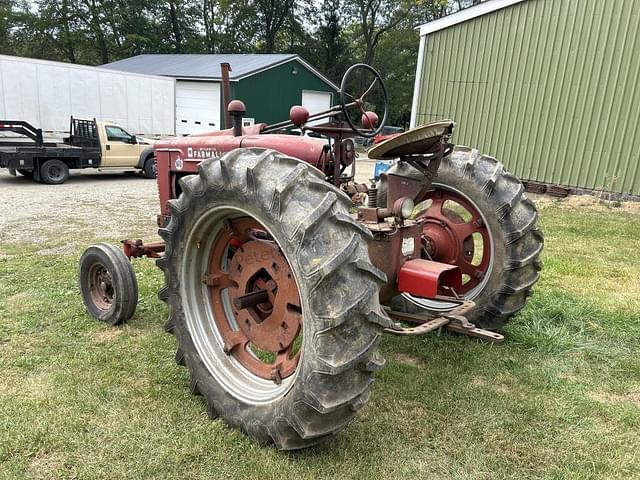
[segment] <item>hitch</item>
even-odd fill
[[[399,336],[410,336],[421,335],[442,328],[461,334],[479,338],[489,342],[498,343],[504,341],[504,336],[495,332],[479,328],[469,321],[464,315],[475,307],[475,303],[471,301],[448,297],[439,296],[434,299],[460,304],[455,308],[447,313],[434,317],[424,314],[412,314],[395,311],[385,307],[385,311],[390,317],[403,322],[418,325],[413,327],[403,327],[399,324],[395,324],[394,328],[385,328],[383,333]]]
[[[150,258],[160,258],[161,254],[165,249],[165,245],[164,241],[147,243],[145,244],[142,239],[132,240],[126,239],[128,240],[122,240],[124,254],[128,258],[138,258],[146,256]]]

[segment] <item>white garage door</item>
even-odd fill
[[[308,109],[311,115],[312,114],[327,110],[331,107],[332,95],[330,92],[326,92],[303,90],[302,95],[302,106]],[[327,119],[320,119],[322,120],[309,122],[310,125],[321,123],[325,123]]]
[[[220,84],[212,82],[199,82],[179,80],[176,83],[176,134],[181,135],[216,130],[220,130]]]

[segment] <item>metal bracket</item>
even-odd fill
[[[386,313],[393,318],[406,323],[416,324],[418,326],[412,327],[402,327],[399,323],[393,328],[384,328],[384,333],[399,336],[411,336],[420,335],[443,328],[453,332],[478,338],[494,343],[499,343],[504,340],[504,336],[495,332],[479,328],[469,321],[465,316],[476,304],[471,301],[467,301],[454,298],[444,297],[437,297],[437,299],[459,304],[459,306],[450,311],[437,317],[433,317],[423,314],[412,314],[394,311],[389,308],[385,308]]]

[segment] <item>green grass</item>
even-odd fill
[[[7,237],[0,240],[0,411],[0,478],[388,478],[558,478],[640,478],[640,260],[640,213],[618,209],[576,207],[547,201],[541,209],[541,223],[546,235],[543,276],[527,308],[506,330],[506,343],[492,346],[470,338],[442,334],[413,338],[385,338],[382,347],[388,365],[378,374],[371,402],[345,430],[323,446],[290,455],[252,444],[239,432],[207,419],[202,399],[189,394],[187,371],[174,363],[175,340],[162,330],[167,308],[155,297],[162,278],[150,260],[137,260],[134,265],[140,284],[140,301],[136,315],[127,326],[113,328],[98,323],[85,313],[75,280],[79,248],[71,254],[43,255],[35,253],[48,245],[20,248]]]

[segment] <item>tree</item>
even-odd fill
[[[259,22],[259,33],[264,42],[262,50],[266,53],[273,53],[277,34],[282,28],[286,21],[290,18],[296,2],[295,0],[255,0],[254,4]]]
[[[376,48],[383,35],[390,30],[397,28],[403,21],[407,19],[408,13],[413,5],[403,0],[399,1],[395,0],[350,0],[351,4],[349,10],[357,16],[359,24],[359,29],[361,36],[364,41],[365,49],[362,61],[367,64],[373,65]]]
[[[347,46],[347,38],[344,31],[344,26],[345,20],[342,13],[345,0],[324,0],[318,13],[318,17],[320,22],[315,37],[317,40],[317,50],[319,54],[314,63],[331,79],[337,83],[350,62],[351,64],[351,56]]]
[[[0,0],[0,54],[9,54],[13,53],[10,29],[13,21],[13,1],[9,0]]]

